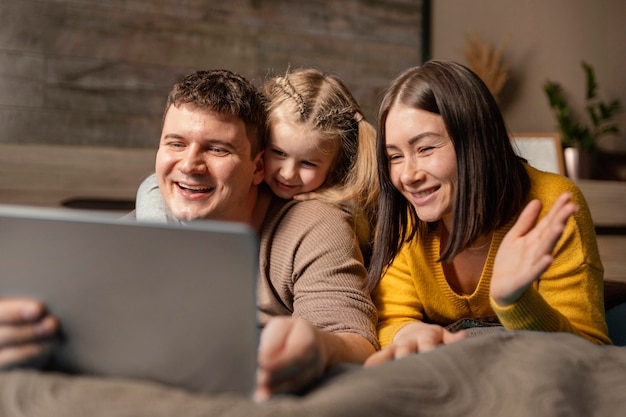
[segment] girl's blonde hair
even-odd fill
[[[270,131],[275,122],[282,121],[300,126],[319,135],[320,142],[334,141],[338,151],[325,182],[315,193],[317,199],[339,205],[351,212],[355,220],[355,228],[361,244],[369,251],[372,232],[376,219],[376,211],[378,196],[378,177],[376,165],[376,129],[365,120],[359,105],[341,79],[333,74],[324,73],[315,69],[299,69],[271,79],[265,83],[264,92],[268,101],[268,124]]]

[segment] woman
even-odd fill
[[[463,318],[495,316],[506,329],[572,332],[598,344],[609,343],[603,308],[603,273],[590,214],[579,188],[566,178],[534,169],[516,155],[497,104],[482,81],[466,67],[452,62],[430,61],[422,66],[409,69],[394,80],[383,98],[379,113],[379,137],[377,148],[379,163],[380,191],[379,220],[369,278],[379,284],[373,296],[379,310],[378,330],[381,346],[390,346],[369,361],[375,363],[460,339],[464,334],[450,332],[444,328]],[[496,253],[502,244],[503,250],[496,263]],[[533,228],[537,216],[544,219]],[[528,244],[534,239],[537,243],[534,249]]]

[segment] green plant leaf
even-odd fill
[[[588,114],[591,120],[594,127],[597,127],[600,123],[601,119],[602,121],[601,110],[599,115],[594,105],[587,105],[586,108]]]
[[[599,104],[599,108],[602,119],[609,119],[613,117],[617,113],[621,110],[621,104],[618,100],[614,100],[608,104],[601,102]]]
[[[548,80],[544,85],[544,91],[548,98],[550,106],[554,112],[564,147],[575,146],[584,151],[594,150],[597,138],[607,134],[620,132],[617,124],[612,121],[613,116],[621,110],[621,103],[618,99],[607,103],[597,98],[598,86],[594,70],[592,66],[582,60],[582,66],[585,73],[586,83],[586,102],[585,109],[591,123],[591,127],[577,119],[564,97],[561,85],[554,81]]]
[[[596,80],[594,68],[590,65],[583,61],[582,62],[582,66],[585,72],[586,78],[586,100],[590,100],[596,97],[596,91],[598,86]]]

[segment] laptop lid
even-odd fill
[[[109,214],[71,210],[0,205],[0,297],[23,296],[34,297],[45,302],[50,312],[60,318],[62,328],[60,341],[51,358],[55,369],[75,373],[147,379],[203,392],[233,392],[250,394],[254,385],[258,328],[256,317],[256,282],[258,271],[258,241],[255,233],[248,226],[226,222],[197,221],[184,225],[143,223],[113,217]]]

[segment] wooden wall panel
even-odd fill
[[[241,73],[259,86],[269,74],[284,72],[288,68],[312,66],[341,75],[362,105],[367,118],[373,121],[380,94],[389,81],[405,68],[419,64],[422,50],[422,1],[418,0],[238,0],[225,2],[200,0],[0,0],[0,143],[37,143],[131,148],[156,146],[166,94],[177,79],[195,69],[210,68],[227,68]]]

